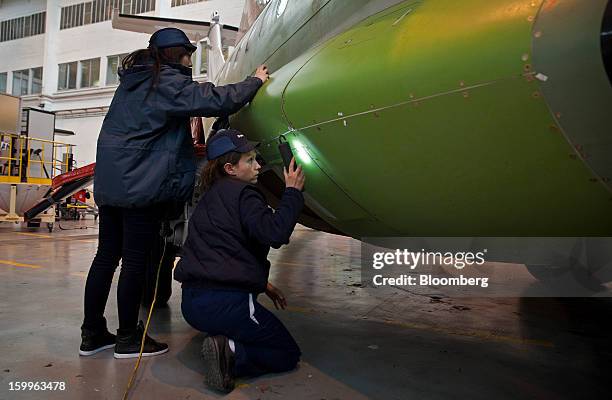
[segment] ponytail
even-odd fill
[[[149,90],[157,88],[162,64],[179,64],[185,55],[191,55],[191,52],[184,47],[172,47],[160,49],[154,46],[150,46],[146,49],[140,49],[133,52],[124,58],[121,65],[122,70],[127,70],[135,66],[152,64],[152,84]]]
[[[224,164],[229,163],[235,166],[240,161],[242,154],[234,151],[232,151],[221,156],[213,160],[209,160],[203,169],[201,175],[201,186],[203,190],[207,190],[216,182],[227,175],[224,169]]]

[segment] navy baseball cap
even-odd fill
[[[227,153],[234,151],[240,153],[246,153],[256,148],[260,144],[257,142],[249,141],[244,134],[237,130],[233,129],[221,129],[207,142],[207,156],[208,160],[213,160]]]
[[[177,47],[182,46],[189,50],[189,51],[193,52],[198,48],[192,44],[185,33],[181,29],[171,28],[164,28],[157,31],[153,34],[149,40],[149,44],[156,47],[160,49],[172,47]]]

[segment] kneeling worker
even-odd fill
[[[206,192],[198,204],[190,220],[188,235],[182,257],[175,270],[174,277],[183,284],[182,310],[185,320],[196,329],[210,334],[204,341],[202,351],[206,370],[205,383],[215,390],[230,391],[234,386],[234,378],[242,376],[256,376],[271,372],[283,372],[295,368],[301,354],[299,347],[281,321],[272,313],[257,302],[257,295],[265,291],[277,307],[285,308],[286,301],[282,293],[268,282],[270,263],[266,258],[271,247],[278,248],[289,241],[304,203],[302,192],[305,178],[300,166],[294,171],[294,159],[285,175],[286,188],[277,210],[273,212],[256,186],[260,166],[256,160],[256,142],[251,142],[237,130],[228,129],[220,131],[208,140],[207,149],[209,162],[204,169],[202,179]]]

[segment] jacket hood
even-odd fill
[[[120,78],[120,83],[128,90],[133,90],[135,89],[145,82],[151,79],[152,75],[152,65],[137,65],[125,70],[119,69],[118,74]]]
[[[146,64],[144,65],[136,65],[126,70],[119,69],[118,72],[121,84],[128,90],[134,90],[152,77],[153,68],[153,64]],[[174,70],[186,76],[192,76],[192,69],[181,64],[169,63],[161,65],[161,70],[168,69]]]

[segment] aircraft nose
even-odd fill
[[[542,94],[563,134],[576,150],[576,156],[582,159],[608,188],[612,190],[612,157],[612,135],[610,131],[610,110],[612,110],[612,1],[604,0],[581,1],[577,0],[548,0],[543,3],[532,32],[534,77],[539,80]]]

